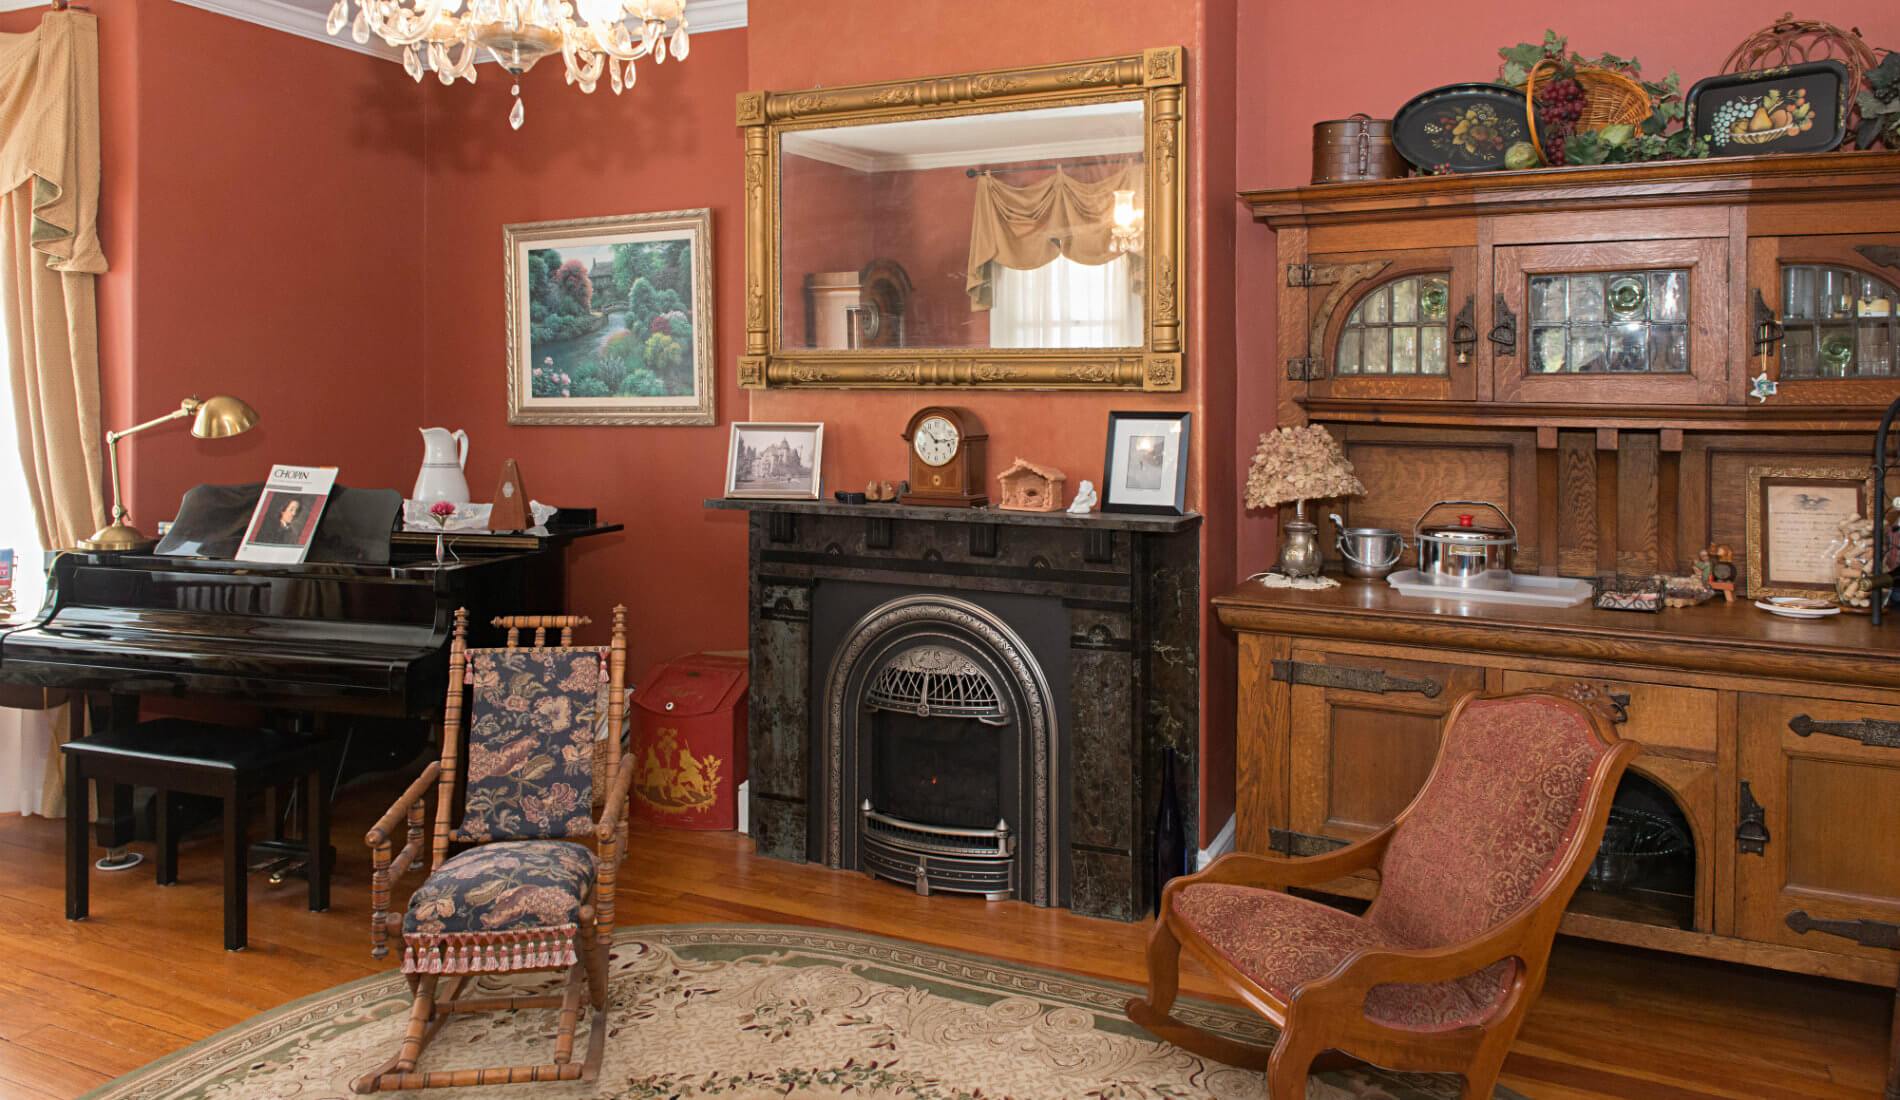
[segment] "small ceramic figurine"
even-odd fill
[[[1098,494],[1091,480],[1084,479],[1080,484],[1072,503],[1068,506],[1067,511],[1073,514],[1086,514],[1092,511],[1098,500]]]
[[[1698,553],[1695,565],[1696,572],[1700,578],[1710,589],[1723,595],[1725,602],[1732,602],[1734,598],[1736,571],[1732,548],[1723,544],[1713,544]]]

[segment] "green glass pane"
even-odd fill
[[[1539,321],[1560,323],[1566,319],[1565,280],[1563,276],[1535,276],[1530,281],[1530,312],[1533,321]]]
[[[1576,325],[1571,328],[1568,370],[1577,373],[1603,372],[1606,368],[1606,342],[1604,325]]]
[[[1853,329],[1846,324],[1825,324],[1819,329],[1818,366],[1820,377],[1843,378],[1851,375],[1855,356],[1855,345]]]
[[[1651,272],[1649,278],[1649,316],[1651,320],[1661,322],[1678,322],[1686,320],[1687,300],[1687,272],[1679,270]]]
[[[1857,372],[1860,376],[1888,377],[1893,375],[1896,371],[1893,325],[1886,320],[1862,321],[1858,327]]]
[[[1396,323],[1414,323],[1418,315],[1418,301],[1419,281],[1415,278],[1406,278],[1392,284],[1392,320]]]
[[[1343,375],[1360,373],[1361,365],[1361,332],[1354,328],[1349,328],[1341,334],[1338,350],[1336,372]]]
[[[1608,330],[1608,368],[1613,372],[1625,373],[1642,372],[1649,370],[1648,356],[1647,325],[1639,322],[1628,322],[1611,326]]]
[[[1581,321],[1592,322],[1602,321],[1605,316],[1605,283],[1603,275],[1580,274],[1569,277],[1568,319],[1573,322]]]
[[[1449,314],[1449,287],[1447,279],[1440,276],[1425,276],[1422,281],[1419,301],[1421,318],[1428,321],[1444,322]]]
[[[1657,324],[1648,326],[1648,349],[1649,371],[1659,373],[1681,373],[1689,370],[1689,352],[1687,326],[1680,324]]]
[[[1418,358],[1418,330],[1410,325],[1392,329],[1392,374],[1417,374],[1419,369]]]
[[[1618,321],[1629,321],[1643,318],[1646,312],[1647,290],[1647,280],[1641,275],[1617,275],[1609,278],[1607,290],[1607,303],[1611,319]]]
[[[1788,320],[1804,320],[1813,319],[1815,315],[1815,301],[1816,269],[1806,265],[1790,265],[1783,270],[1782,312]]]
[[[1369,374],[1388,374],[1389,354],[1389,330],[1384,328],[1369,328],[1363,332],[1363,371]]]
[[[1562,326],[1538,326],[1533,329],[1532,345],[1533,349],[1533,371],[1537,373],[1561,373],[1565,368],[1567,352],[1567,332]]]
[[[1445,375],[1447,371],[1447,358],[1445,349],[1446,331],[1443,327],[1432,326],[1424,328],[1420,333],[1420,360],[1422,373],[1432,375]]]

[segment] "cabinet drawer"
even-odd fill
[[[1577,685],[1589,686],[1621,703],[1627,717],[1614,726],[1617,736],[1651,747],[1715,753],[1717,738],[1718,695],[1712,690],[1598,678],[1505,671],[1499,679],[1501,692],[1546,691],[1565,696]]]

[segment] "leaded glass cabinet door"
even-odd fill
[[[1653,405],[1721,403],[1727,399],[1730,340],[1726,239],[1696,239],[1508,247],[1494,252],[1498,311],[1486,340],[1492,344],[1493,399],[1503,402],[1561,402]]]
[[[1479,354],[1473,281],[1475,250],[1459,248],[1317,255],[1310,262],[1313,284],[1308,288],[1310,397],[1324,399],[1387,398],[1472,400]]]
[[[1888,235],[1757,238],[1750,242],[1751,339],[1764,335],[1771,338],[1755,346],[1749,374],[1766,369],[1780,387],[1772,401],[1790,404],[1883,405],[1900,395],[1900,234]]]

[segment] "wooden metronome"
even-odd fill
[[[500,481],[495,491],[488,526],[490,531],[512,531],[525,530],[533,525],[529,507],[529,499],[515,460],[509,459],[504,463]]]

